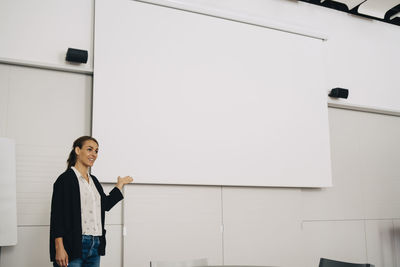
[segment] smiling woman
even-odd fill
[[[89,174],[89,168],[92,167],[97,158],[98,152],[98,143],[95,138],[88,136],[83,136],[74,141],[73,146],[67,161],[68,165],[67,170],[59,176],[54,184],[51,208],[50,235],[50,258],[55,266],[70,266],[74,267],[83,266],[88,266],[92,267],[100,265],[100,255],[105,255],[105,231],[104,227],[105,211],[108,211],[123,198],[121,191],[124,185],[133,181],[132,177],[128,176],[124,177],[118,177],[117,184],[108,195],[105,194],[102,187],[97,178],[93,175]]]

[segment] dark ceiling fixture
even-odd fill
[[[400,3],[393,7],[384,11],[386,12],[383,17],[378,17],[366,14],[359,12],[359,8],[363,6],[361,5],[367,4],[368,0],[360,1],[361,3],[355,6],[349,6],[344,3],[350,1],[346,1],[340,0],[342,1],[322,0],[297,0],[304,2],[330,8],[348,13],[366,18],[372,19],[400,26]]]

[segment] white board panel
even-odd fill
[[[331,182],[326,94],[322,61],[323,41],[256,26],[188,12],[131,1],[101,1],[96,2],[96,38],[93,115],[93,135],[99,139],[101,152],[93,172],[104,181],[114,182],[117,175],[133,175],[138,183],[267,186],[304,186],[308,187],[329,186]]]
[[[0,137],[0,214],[2,215],[0,219],[0,246],[9,246],[17,244],[17,222],[16,199],[16,167],[15,146],[15,142],[10,139]]]

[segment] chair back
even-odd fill
[[[320,259],[319,267],[373,267],[375,266],[367,263],[363,264],[357,263],[352,263],[339,261],[323,258]]]
[[[150,267],[191,267],[202,266],[206,266],[208,265],[208,261],[207,258],[203,258],[199,259],[188,260],[178,261],[151,261],[150,263]]]

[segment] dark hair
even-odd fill
[[[98,146],[98,143],[96,139],[90,136],[82,136],[80,137],[74,141],[72,148],[72,149],[67,160],[67,165],[68,163],[67,170],[76,164],[77,156],[75,152],[75,148],[77,147],[82,148],[83,144],[87,141],[90,140],[94,141]]]

